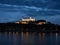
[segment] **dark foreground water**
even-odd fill
[[[5,33],[0,33],[0,45],[60,45],[60,33],[43,33],[39,32],[41,33],[33,32],[19,32],[21,33],[15,32],[3,32]]]

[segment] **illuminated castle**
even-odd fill
[[[35,21],[35,18],[29,17],[31,18],[22,18],[22,21],[28,21],[26,22],[31,21]]]
[[[27,18],[22,18],[21,22],[17,21],[16,24],[30,24],[30,23],[38,25],[46,24],[48,23],[44,20],[40,20],[36,21],[36,19],[31,17]]]
[[[35,20],[35,18],[30,17],[28,18],[22,18],[22,21],[21,22],[17,21],[16,24],[22,23],[23,24],[27,24],[31,21],[34,22]]]

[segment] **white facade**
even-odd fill
[[[46,22],[39,22],[38,25],[46,24]]]
[[[16,24],[19,24],[21,22],[16,22]]]
[[[22,21],[35,21],[35,19],[31,17],[29,18],[22,18]]]

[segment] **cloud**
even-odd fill
[[[18,21],[16,20],[20,21],[20,20],[23,16],[26,17],[31,17],[29,16],[36,18],[37,20],[40,19],[44,19],[48,21],[52,21],[51,22],[59,24],[59,21],[60,17],[59,19],[60,15],[60,10],[52,9],[44,8],[40,7],[30,6],[24,5],[26,6],[20,5],[22,6],[18,5],[14,5],[4,4],[0,4],[0,22],[7,22]]]

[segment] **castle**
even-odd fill
[[[31,17],[27,18],[22,18],[21,22],[17,21],[16,24],[21,24],[19,23],[23,24],[27,24],[32,23],[39,25],[45,24],[48,23],[44,20],[40,20],[36,21],[36,19]]]
[[[35,21],[35,18],[29,17],[31,18],[22,18],[22,21]]]

